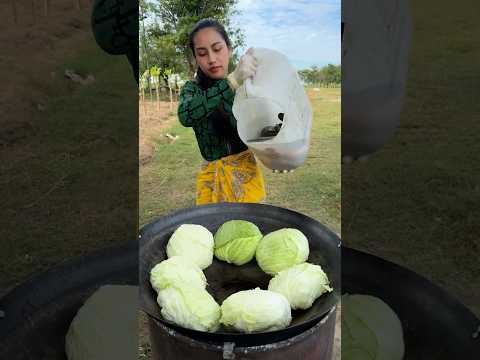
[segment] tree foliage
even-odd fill
[[[298,72],[300,77],[305,83],[310,85],[317,84],[341,84],[341,66],[339,65],[328,64],[328,65],[321,68],[314,66],[310,68],[301,70]]]
[[[188,34],[196,22],[205,18],[214,18],[224,25],[230,37],[234,49],[244,45],[244,35],[240,29],[231,25],[231,18],[235,13],[234,6],[238,0],[140,0],[140,44],[140,72],[149,68],[154,64],[159,66],[162,78],[167,81],[165,70],[169,69],[176,73],[179,73],[187,77],[191,77],[195,70],[193,59],[188,44]],[[239,56],[234,51],[234,60]]]

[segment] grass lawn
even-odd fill
[[[137,173],[128,170],[135,168],[138,160],[137,92],[131,70],[126,58],[108,56],[92,40],[79,49],[76,43],[75,56],[66,57],[61,65],[44,73],[36,72],[31,87],[40,88],[44,98],[44,110],[35,112],[32,119],[33,130],[25,135],[26,141],[19,140],[1,155],[2,185],[0,189],[0,196],[4,213],[0,220],[0,227],[8,236],[2,238],[2,249],[0,253],[0,290],[9,288],[30,276],[64,261],[100,248],[117,245],[135,238],[137,195]],[[96,82],[84,86],[63,77],[64,69],[71,69],[81,74],[93,74]]]
[[[470,16],[467,9],[479,7],[477,2],[466,0],[459,7],[433,1],[411,2],[414,25],[406,101],[400,127],[392,140],[365,164],[360,163],[344,166],[342,170],[343,206],[342,225],[345,245],[361,249],[403,265],[425,276],[447,290],[480,316],[480,268],[477,263],[480,256],[480,210],[478,206],[480,199],[480,175],[478,164],[480,149],[478,134],[480,103],[480,78],[478,74],[478,61],[473,61],[480,58],[479,31],[472,33],[472,29],[478,29],[476,16]]]
[[[318,91],[307,89],[314,112],[309,156],[304,165],[289,174],[275,174],[270,170],[263,167],[267,190],[267,203],[292,209],[313,217],[339,233],[340,229],[340,95],[341,89],[323,88]],[[178,121],[173,121],[172,126],[164,131],[180,136],[178,140],[172,143],[162,136],[153,139],[157,150],[152,161],[140,169],[140,226],[157,217],[178,209],[195,206],[195,179],[202,160],[192,128],[183,128]]]

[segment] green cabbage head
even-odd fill
[[[280,272],[273,278],[269,282],[268,290],[276,292],[285,296],[289,302],[292,309],[305,309],[310,308],[315,300],[323,294],[333,290],[329,285],[329,281],[327,276],[319,265],[315,265],[308,263],[302,263],[289,268]]]
[[[291,310],[288,301],[283,295],[273,292],[256,288],[257,289],[237,292],[225,299],[221,306],[221,311],[222,315],[220,321],[223,325],[231,326],[240,331],[248,333],[259,331],[269,331],[281,329],[287,327],[291,321]]]
[[[343,360],[399,360],[403,359],[404,353],[404,343],[402,325],[398,317],[392,309],[384,302],[379,298],[367,295],[344,295],[342,298],[342,314],[341,318],[342,336],[341,351]]]
[[[262,237],[262,234],[256,225],[250,222],[242,220],[232,220],[224,223],[217,231],[214,237],[215,246],[214,251],[215,256],[219,259],[237,265],[242,265],[247,263],[253,259],[259,242]]]
[[[296,229],[289,228],[285,228],[270,233],[262,238],[258,245],[256,253],[256,260],[261,269],[268,274],[273,275],[292,266],[303,263],[307,260],[309,253],[309,247],[308,240],[302,232]]]
[[[183,224],[173,233],[167,245],[167,255],[169,258],[175,256],[184,256],[197,265],[202,270],[211,265],[213,260],[213,254],[214,242],[212,233],[206,228],[200,225],[192,224]]]
[[[191,329],[202,331],[214,331],[218,329],[220,316],[221,316],[220,307],[207,290],[197,287],[180,284],[181,285],[172,286],[162,290],[158,294],[157,301],[161,308],[161,313],[164,318],[180,326]]]
[[[205,289],[207,283],[206,278],[201,269],[195,264],[189,261],[188,258],[181,256],[174,256],[159,263],[153,267],[150,273],[150,282],[152,286],[157,292],[170,286],[182,283]]]

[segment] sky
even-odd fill
[[[241,54],[249,47],[263,47],[276,50],[287,56],[291,62],[298,70],[307,68],[313,65],[323,66],[329,63],[339,65],[341,57],[341,0],[239,0],[236,9],[242,12],[232,18],[234,25],[241,28],[245,35],[246,49],[240,49]]]

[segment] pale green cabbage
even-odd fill
[[[206,228],[200,225],[190,224],[182,224],[172,235],[167,245],[167,254],[169,258],[175,256],[183,256],[189,259],[193,263],[199,266],[201,270],[205,269],[212,264],[213,258],[213,254],[214,242],[212,233]]]
[[[287,327],[291,321],[291,310],[288,301],[283,295],[273,292],[257,288],[252,290],[241,291],[231,295],[222,303],[221,308],[222,317],[221,315],[220,323],[231,326],[240,331],[248,333],[259,331],[269,331],[281,329]]]
[[[182,283],[198,287],[205,289],[207,283],[206,278],[201,269],[195,264],[189,261],[188,258],[181,256],[174,256],[159,263],[153,267],[150,273],[150,281],[153,287],[157,292],[172,285]]]
[[[137,341],[138,327],[138,310],[139,303],[138,294],[139,290],[137,286],[121,285],[103,285],[89,297],[78,311],[70,325],[65,338],[65,346],[66,360],[104,360],[108,359],[123,360],[138,359],[138,345]],[[44,355],[42,359],[54,359],[59,357]],[[28,358],[40,358],[32,355]],[[7,357],[12,360],[17,357]],[[8,358],[2,356],[3,360]]]
[[[306,261],[309,254],[309,247],[308,240],[302,232],[296,229],[289,228],[285,228],[270,233],[263,237],[259,242],[256,253],[256,260],[261,269],[268,274],[274,275],[283,270]]]
[[[250,222],[242,220],[231,220],[223,224],[217,231],[214,237],[215,247],[214,254],[219,259],[237,265],[242,265],[247,263],[253,259],[259,242],[262,237],[262,234],[256,225]]]
[[[161,314],[167,320],[171,321],[180,326],[191,329],[202,331],[214,331],[218,329],[219,321],[221,314],[220,307],[207,290],[197,287],[181,284],[176,286],[172,286],[162,290],[158,294],[157,301],[161,308]]]
[[[303,263],[289,268],[280,272],[273,278],[269,282],[268,290],[280,293],[286,297],[289,302],[292,309],[306,309],[311,307],[314,301],[324,293],[332,291],[332,289],[329,285],[329,281],[327,276],[319,265],[315,265],[308,263]]]
[[[384,302],[379,298],[367,295],[344,295],[342,298],[342,313],[341,320],[342,338],[341,351],[343,360],[399,360],[403,359],[404,353],[404,343],[402,325],[398,317],[392,309]]]

